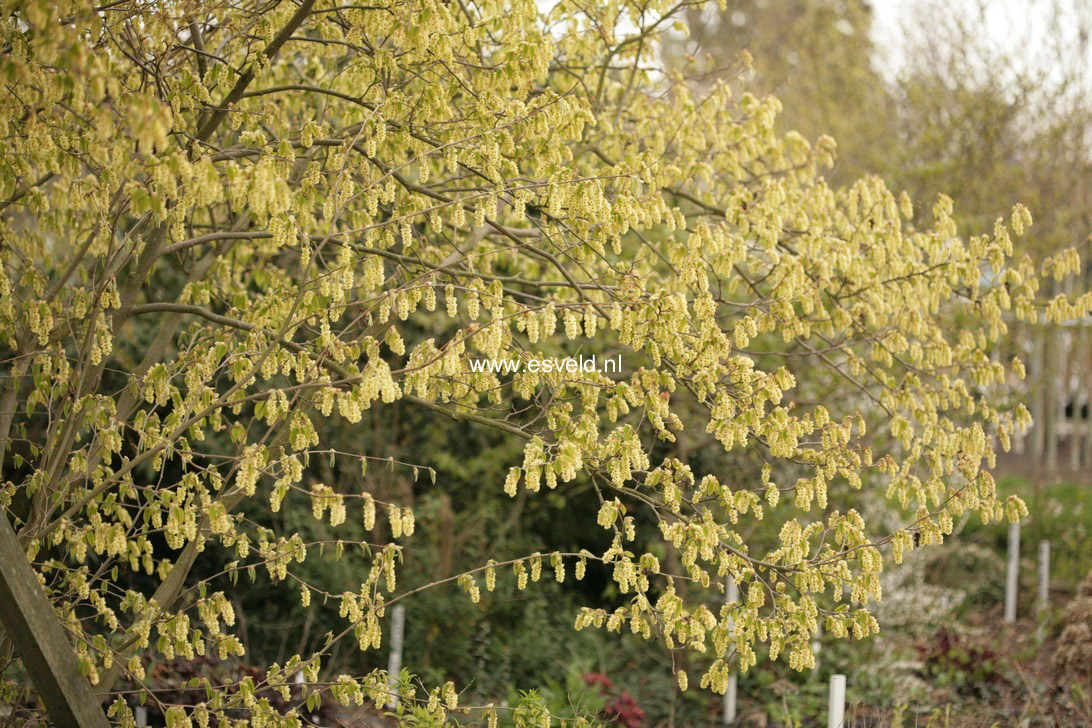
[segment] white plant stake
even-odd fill
[[[1004,622],[1009,623],[1015,623],[1016,618],[1020,540],[1020,526],[1019,522],[1010,523],[1009,532],[1009,544],[1004,611]]]
[[[846,681],[845,675],[837,674],[831,676],[828,709],[828,728],[844,728]]]
[[[1045,638],[1045,624],[1046,614],[1049,604],[1049,583],[1050,541],[1042,540],[1039,545],[1039,574],[1037,616],[1037,636],[1040,641]]]
[[[735,724],[737,709],[736,705],[737,677],[734,671],[729,676],[727,688],[723,697],[723,718],[725,726]],[[730,604],[739,600],[738,588],[734,580],[729,575],[726,582],[725,603]],[[734,633],[734,622],[730,630]]]

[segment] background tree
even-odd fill
[[[936,3],[920,2],[908,17],[903,35],[907,62],[898,79],[900,116],[898,152],[892,174],[895,183],[921,196],[950,189],[958,206],[961,229],[969,230],[990,220],[990,206],[1019,199],[1036,211],[1036,234],[1023,239],[1019,249],[1040,260],[1071,246],[1086,250],[1092,229],[1092,161],[1088,153],[1092,136],[1092,79],[1088,71],[1092,55],[1092,10],[1087,3],[1056,0],[1041,5],[1027,22],[1013,24],[1011,41],[1001,46],[982,30],[999,11],[982,2],[973,4],[963,13],[944,13]],[[1092,430],[1079,417],[1092,398],[1088,385],[1091,364],[1087,325],[1019,327],[1005,348],[1028,358],[1031,372],[1026,394],[1037,424],[1025,447],[1036,475],[1053,474],[1061,468],[1078,473],[1092,462]],[[1087,269],[1067,286],[1088,291],[1092,270]],[[1064,435],[1069,457],[1058,458],[1064,420],[1069,419],[1069,432]],[[1047,283],[1050,293],[1064,289],[1059,281]]]
[[[718,9],[716,3],[704,3],[687,10],[687,33],[668,35],[665,47],[665,62],[680,68],[700,88],[718,80],[736,80],[738,72],[731,63],[745,50],[755,59],[746,86],[758,95],[773,94],[780,99],[786,111],[779,116],[778,127],[784,131],[795,130],[811,140],[827,134],[836,140],[839,148],[835,166],[826,176],[839,184],[851,183],[865,174],[885,172],[889,166],[891,130],[895,124],[895,100],[876,67],[876,53],[871,34],[873,12],[869,4],[860,0],[789,0],[785,2],[767,2],[763,0],[731,0]]]
[[[756,57],[752,88],[775,93],[786,106],[778,128],[799,130],[810,138],[829,133],[839,141],[839,161],[830,177],[847,182],[867,173],[880,174],[892,189],[906,189],[914,200],[929,200],[945,192],[953,197],[956,222],[963,235],[990,228],[1000,207],[1022,202],[1037,216],[1035,234],[1014,241],[1017,250],[1041,260],[1071,246],[1086,246],[1092,227],[1089,216],[1092,163],[1088,156],[1091,112],[1089,68],[1092,64],[1092,8],[1080,0],[1053,0],[1028,10],[983,0],[959,6],[925,0],[902,5],[898,26],[879,29],[887,48],[874,47],[873,12],[867,3],[812,0],[778,3],[729,1],[716,13],[710,3],[689,11],[689,37],[671,36],[666,57],[699,87],[746,48]],[[1068,458],[1058,459],[1059,423],[1067,417],[1078,434],[1083,425],[1072,416],[1092,400],[1086,385],[1090,351],[1086,331],[1063,334],[1051,326],[1016,329],[1001,348],[1007,357],[1017,353],[1029,359],[1032,375],[1024,391],[1037,424],[1026,446],[1035,474],[1052,473],[1061,467],[1080,473],[1082,460],[1092,463],[1092,436],[1067,435]],[[1088,290],[1088,272],[1069,290]],[[919,207],[919,222],[926,222],[928,210]],[[1006,37],[1001,41],[997,28],[1004,25]]]

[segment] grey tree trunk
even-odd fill
[[[1040,325],[1034,324],[1031,328],[1030,334],[1033,340],[1031,356],[1031,392],[1032,396],[1031,407],[1031,413],[1033,420],[1031,436],[1031,456],[1033,467],[1037,472],[1042,466],[1046,440],[1045,433],[1046,407],[1044,406],[1047,383],[1045,360],[1045,332]]]
[[[49,724],[63,728],[107,728],[109,724],[101,706],[101,702],[89,682],[79,671],[77,658],[57,615],[42,589],[6,515],[0,510],[0,620],[48,712]]]

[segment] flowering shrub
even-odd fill
[[[390,697],[386,672],[331,670],[331,654],[343,644],[373,655],[383,648],[387,610],[430,585],[400,584],[400,566],[419,528],[412,503],[375,487],[375,463],[444,485],[427,452],[406,463],[384,449],[335,451],[322,434],[361,426],[366,412],[414,411],[500,432],[524,443],[502,481],[479,484],[518,499],[571,496],[594,504],[580,544],[550,553],[496,553],[475,567],[444,577],[476,604],[503,577],[525,590],[543,579],[583,579],[589,566],[608,574],[618,607],[587,606],[574,615],[574,628],[621,631],[710,658],[700,677],[677,671],[676,684],[724,691],[730,671],[752,668],[761,648],[799,671],[814,666],[810,638],[821,622],[833,640],[876,634],[881,572],[912,549],[941,542],[965,512],[989,522],[1027,514],[1021,499],[998,492],[989,468],[1030,415],[1003,395],[1024,365],[989,357],[1012,321],[1063,320],[1088,313],[1092,297],[1038,299],[1042,277],[1065,278],[1081,268],[1072,250],[1036,265],[1011,254],[1033,220],[1021,204],[969,239],[959,237],[949,197],[936,200],[927,226],[913,225],[913,202],[872,177],[835,190],[825,181],[836,143],[775,130],[780,102],[723,82],[698,99],[682,77],[658,68],[657,39],[686,3],[483,1],[470,4],[417,0],[352,6],[317,0],[263,4],[118,1],[96,11],[81,3],[28,0],[0,22],[10,103],[0,106],[7,141],[0,151],[0,356],[8,370],[0,395],[1,525],[24,553],[13,561],[72,638],[75,670],[111,700],[115,720],[132,723],[118,680],[148,681],[145,650],[161,661],[245,655],[229,590],[259,577],[310,609],[333,604],[341,621],[320,646],[292,656],[252,686],[210,685],[203,705],[167,707],[168,726],[224,721],[241,710],[256,725],[299,725],[299,714],[271,702],[302,671],[307,699],[384,706]],[[570,356],[583,346],[620,352],[624,372],[474,372],[470,360]],[[698,470],[666,448],[685,432],[705,433],[711,446],[763,463],[753,477]],[[248,516],[278,512],[291,499],[333,529],[360,522],[367,538],[315,541]],[[404,698],[414,721],[442,723],[461,703],[453,682],[422,688],[407,680]],[[340,559],[348,547],[367,555],[358,583],[339,590],[302,574],[304,560]],[[839,497],[868,487],[900,507],[895,529],[876,529]],[[747,525],[767,519],[777,527],[775,544],[748,543]],[[333,483],[321,476],[321,460],[350,464]],[[743,598],[725,607],[718,588],[731,577]],[[642,547],[659,539],[678,568]],[[528,700],[519,721],[549,720]],[[13,696],[18,686],[4,673],[0,693]],[[494,706],[477,707],[487,723],[499,720]]]

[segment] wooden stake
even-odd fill
[[[1031,376],[1031,412],[1033,419],[1031,438],[1033,466],[1037,473],[1041,467],[1046,443],[1046,409],[1045,402],[1049,385],[1046,369],[1045,342],[1046,334],[1042,326],[1036,325],[1030,328],[1033,340]]]
[[[5,513],[0,508],[0,620],[48,712],[49,724],[63,728],[108,728],[109,724],[101,706],[101,700],[85,677],[79,673],[78,661],[63,627],[36,576]]]

